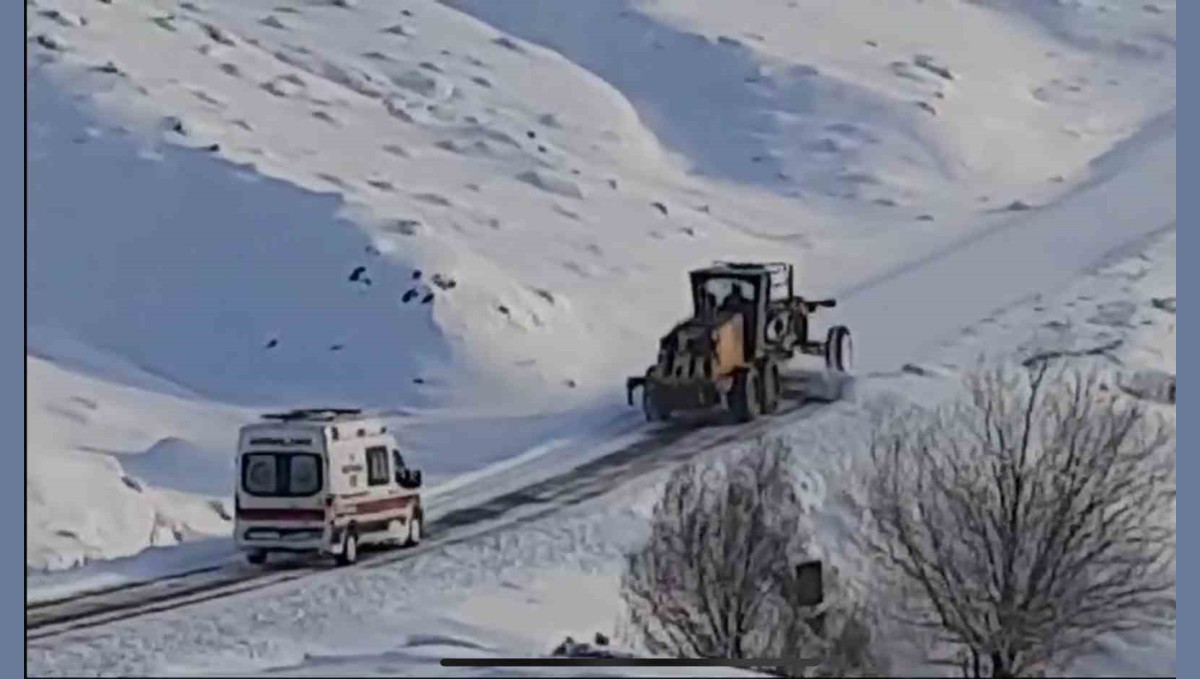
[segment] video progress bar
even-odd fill
[[[729,659],[707,658],[627,658],[550,657],[552,658],[447,658],[440,661],[441,666],[450,667],[727,667],[744,668],[796,666],[816,665],[816,661],[797,659]]]

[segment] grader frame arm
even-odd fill
[[[627,399],[628,405],[632,406],[634,404],[633,397],[633,393],[637,388],[645,388],[646,378],[642,376],[632,377],[627,379],[626,388],[627,386]]]

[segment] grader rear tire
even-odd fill
[[[648,422],[659,422],[668,420],[671,414],[670,409],[664,406],[659,400],[655,388],[648,384],[643,387],[643,411]]]
[[[762,381],[758,371],[753,368],[739,370],[735,373],[730,398],[730,410],[736,421],[744,423],[754,420],[762,411]]]
[[[782,384],[778,365],[773,361],[769,361],[764,365],[762,383],[762,413],[771,414],[777,411],[782,397]]]

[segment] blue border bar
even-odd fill
[[[1197,499],[1191,492],[1184,491],[1177,498],[1177,571],[1186,574],[1177,583],[1176,672],[1178,677],[1200,677],[1200,653],[1194,644],[1179,645],[1178,639],[1197,638],[1196,614],[1188,612],[1185,600],[1196,590],[1196,584],[1187,575],[1187,563],[1195,563],[1190,534],[1192,523],[1184,518],[1196,511]],[[1177,128],[1177,183],[1182,183],[1185,190],[1177,194],[1177,224],[1184,226],[1177,230],[1177,261],[1192,262],[1189,254],[1192,241],[1187,215],[1197,197],[1185,188],[1191,185],[1189,167],[1195,168],[1195,138],[1187,124],[1186,110],[1195,110],[1185,96],[1181,97],[1179,88],[1178,77],[1192,72],[1189,67],[1178,68],[1180,63],[1188,61],[1186,54],[1198,51],[1186,37],[1182,43],[1177,43],[1177,108],[1183,108],[1185,124]],[[1198,478],[1194,447],[1187,442],[1193,439],[1185,427],[1177,431],[1177,486],[1189,487]],[[1179,0],[1177,4],[1177,34],[1191,35],[1185,26],[1193,16],[1200,16],[1196,2]],[[1177,267],[1177,295],[1182,292],[1185,299],[1191,299],[1191,294],[1184,291],[1195,280],[1188,273],[1190,266]],[[1190,421],[1184,410],[1190,407],[1185,387],[1184,399],[1177,402],[1177,423]],[[1177,377],[1189,363],[1189,350],[1177,352]],[[1180,323],[1176,316],[1176,339],[1178,345]]]
[[[5,523],[4,535],[10,536],[10,546],[17,535],[22,536],[22,555],[25,542],[25,462],[26,456],[25,419],[25,230],[26,226],[25,183],[26,152],[25,139],[25,66],[24,3],[3,3],[3,12],[11,17],[0,21],[8,36],[0,39],[3,91],[11,93],[4,100],[0,129],[3,141],[0,145],[0,204],[10,213],[0,231],[4,240],[0,247],[0,292],[3,296],[3,344],[0,348],[0,382],[4,390],[0,403],[0,424],[8,442],[0,495],[5,503],[20,504],[19,511],[3,511]],[[24,629],[25,562],[12,556],[5,559],[0,577],[0,615],[3,644],[0,648],[0,676],[25,676]],[[19,439],[21,447],[19,456],[15,445]]]

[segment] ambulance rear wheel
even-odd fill
[[[416,515],[410,522],[409,534],[407,539],[404,544],[405,547],[414,547],[420,544],[422,536],[423,521],[421,515]]]
[[[355,530],[352,529],[347,531],[342,551],[337,557],[338,564],[342,566],[347,566],[355,564],[358,559],[358,538]]]
[[[248,552],[246,556],[249,563],[255,565],[260,565],[265,564],[267,557],[267,552],[263,550],[257,550]]]

